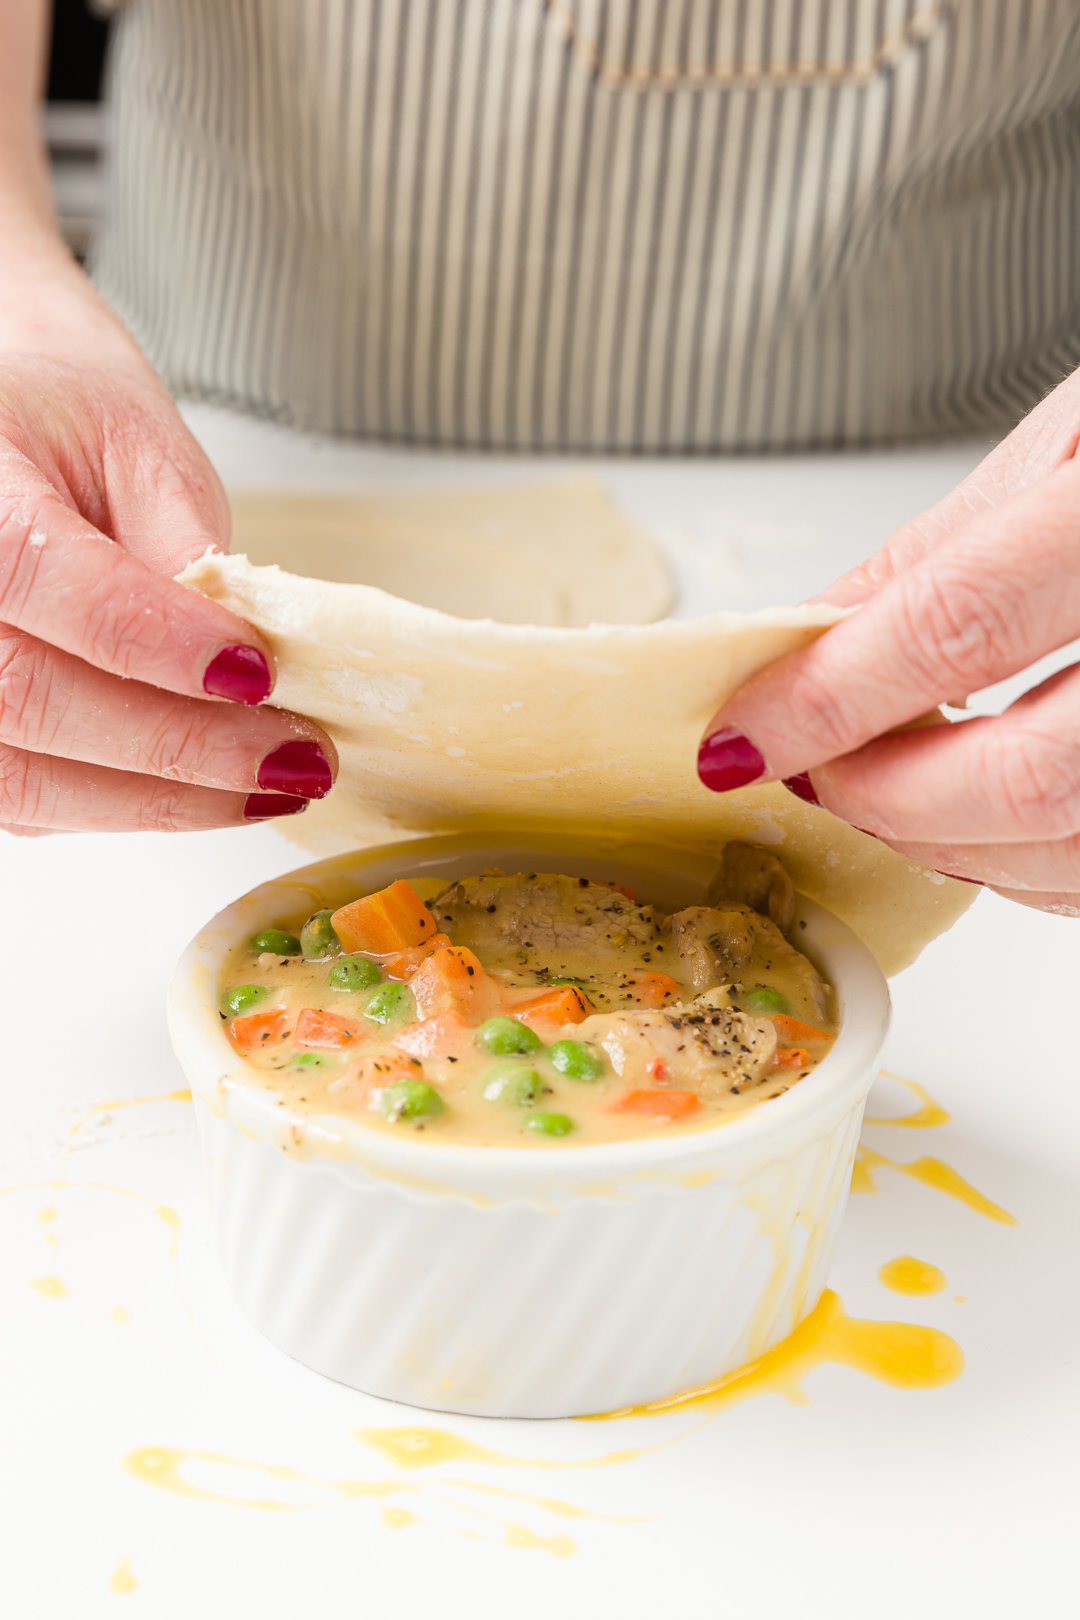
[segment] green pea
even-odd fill
[[[411,992],[401,983],[387,983],[373,993],[364,1010],[365,1017],[377,1023],[386,1024],[415,1016],[415,1005]]]
[[[582,1082],[596,1081],[604,1071],[604,1060],[596,1050],[582,1042],[568,1039],[554,1043],[549,1050],[548,1056],[554,1067],[569,1079]]]
[[[771,987],[762,985],[754,988],[744,995],[742,999],[744,1009],[751,1013],[766,1016],[771,1016],[777,1013],[787,1013],[789,1006],[787,999],[778,991]]]
[[[367,989],[381,982],[381,975],[376,965],[363,955],[351,954],[343,957],[333,964],[328,973],[328,983],[332,988],[356,992]]]
[[[505,1063],[491,1069],[484,1080],[483,1096],[487,1101],[515,1106],[529,1107],[536,1103],[548,1090],[537,1070],[521,1065]]]
[[[567,1115],[555,1112],[540,1112],[529,1116],[525,1121],[525,1128],[535,1133],[550,1137],[565,1137],[575,1128],[572,1119]]]
[[[295,1058],[290,1066],[295,1069],[316,1071],[337,1068],[339,1061],[336,1055],[327,1053],[308,1051],[300,1054]]]
[[[305,959],[314,959],[326,956],[336,949],[339,943],[331,922],[332,911],[324,909],[313,914],[304,924],[300,936],[301,949]]]
[[[244,984],[235,987],[228,991],[224,998],[224,1009],[232,1015],[243,1015],[263,1000],[268,993],[267,987],[253,984]]]
[[[295,935],[279,929],[270,928],[256,934],[249,940],[249,948],[258,953],[269,953],[280,956],[297,956],[301,954],[301,942]]]
[[[431,1118],[442,1112],[445,1106],[442,1098],[436,1089],[426,1082],[417,1080],[404,1080],[385,1088],[381,1093],[380,1108],[392,1120],[415,1120]]]
[[[528,1026],[513,1018],[506,1016],[496,1016],[487,1020],[476,1032],[477,1043],[486,1051],[495,1055],[522,1055],[539,1051],[543,1044],[538,1036]]]

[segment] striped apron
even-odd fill
[[[174,390],[321,431],[413,444],[540,450],[705,452],[854,445],[1007,425],[1080,361],[1080,5],[1077,0],[126,0],[116,20],[111,54],[109,211],[92,259],[96,280]]]

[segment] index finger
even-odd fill
[[[30,486],[25,502],[0,510],[0,620],[106,671],[183,695],[219,697],[250,704],[262,702],[273,688],[273,658],[267,643],[254,629],[222,607],[156,573],[87,523],[43,481]]]
[[[876,737],[914,721],[940,704],[1003,679],[1073,639],[1080,630],[1080,570],[1077,566],[1077,527],[1080,520],[1080,466],[1071,462],[1003,507],[987,512],[909,569],[892,579],[854,614],[805,649],[777,662],[747,683],[714,718],[702,747],[698,770],[705,784],[721,792],[765,777],[791,777],[854,751]]]

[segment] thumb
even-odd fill
[[[231,514],[223,486],[212,465],[170,401],[153,401],[153,408],[118,439],[106,440],[103,455],[103,469],[112,538],[154,571],[171,577],[209,548],[228,550],[231,534]]]

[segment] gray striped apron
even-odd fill
[[[402,443],[539,450],[698,452],[850,445],[997,427],[1014,419],[1080,361],[1080,3],[1076,0],[127,0],[117,19],[111,60],[108,213],[93,259],[96,279],[173,389],[313,429]]]

